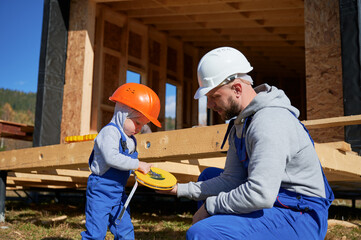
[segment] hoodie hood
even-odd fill
[[[135,110],[121,103],[119,103],[117,102],[115,106],[114,111],[113,118],[112,116],[111,122],[115,124],[121,128],[123,131],[125,119],[135,111]]]
[[[245,109],[238,115],[237,119],[239,122],[243,119],[247,117],[264,108],[283,108],[288,110],[294,114],[298,118],[299,114],[299,110],[291,105],[291,103],[289,99],[284,92],[284,91],[277,88],[273,86],[269,86],[268,84],[263,84],[253,89],[256,91],[257,95]]]

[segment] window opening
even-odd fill
[[[206,126],[207,124],[207,98],[206,96],[202,96],[198,101],[198,124],[201,126]]]
[[[141,81],[141,75],[139,73],[128,70],[127,69],[126,78],[126,83],[140,83]]]
[[[176,128],[176,107],[177,99],[176,95],[177,93],[177,87],[174,85],[167,83],[166,84],[166,94],[165,113],[165,118],[166,116],[165,123],[165,130],[175,130]]]

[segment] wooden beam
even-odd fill
[[[353,154],[343,153],[335,149],[324,144],[319,144],[315,143],[315,147],[320,160],[321,164],[324,168],[330,170],[328,171],[343,172],[352,175],[361,176],[361,157]]]
[[[339,141],[337,142],[321,143],[322,145],[326,145],[332,148],[346,152],[348,152],[352,151],[351,146],[350,144],[343,141]]]
[[[245,35],[250,34],[254,35],[257,34],[264,34],[268,33],[275,34],[304,34],[304,26],[287,26],[289,27],[284,26],[280,26],[278,27],[270,27],[258,28],[260,27],[252,28],[247,28],[247,31],[240,32],[238,28],[234,28],[220,29],[220,34],[235,34],[239,35],[241,34]]]
[[[249,27],[253,28],[258,26],[259,27],[300,27],[304,26],[304,19],[300,18],[293,18],[286,21],[282,19],[275,19],[257,20],[255,21],[247,19],[248,20],[242,20],[222,22],[206,22],[206,27],[209,28],[232,28],[245,29],[246,32]]]
[[[78,164],[87,164],[88,159],[92,150],[93,142],[76,142],[78,143],[63,144],[53,145],[42,147],[29,148],[23,149],[0,152],[0,170],[34,169],[43,168],[58,168],[67,166],[70,167],[74,167]]]
[[[139,157],[144,161],[155,162],[163,160],[175,160],[193,158],[216,157],[224,156],[224,154],[220,148],[227,125],[224,124],[205,127],[200,127],[176,130],[164,132],[158,132],[147,134],[137,136]]]
[[[71,5],[69,19],[67,54],[67,58],[65,74],[65,79],[62,108],[61,131],[61,143],[65,136],[74,135],[82,135],[90,132],[90,126],[91,99],[93,75],[95,24],[95,14],[96,4],[92,1],[73,1]]]
[[[16,139],[30,141],[32,141],[33,138],[34,126],[18,123],[1,120],[0,121],[0,137]]]
[[[84,168],[87,170],[82,170],[64,169],[58,169],[48,170],[50,169],[43,170],[39,170],[31,171],[31,173],[36,174],[56,175],[61,176],[76,177],[83,178],[87,178],[90,174],[91,173],[89,169],[90,168]]]
[[[185,5],[184,3],[180,6],[171,5],[173,1],[167,1],[167,3],[161,5],[148,3],[148,6],[139,4],[138,8],[134,6],[130,7],[119,4],[115,4],[109,5],[116,11],[125,11],[129,17],[141,17],[164,16],[181,15],[204,14],[208,14],[211,12],[217,13],[240,12],[260,11],[281,10],[303,9],[304,7],[302,1],[273,1],[262,0],[258,1],[251,1],[236,3],[228,4],[217,1],[209,2],[206,4],[189,4]]]
[[[303,16],[304,10],[302,9],[296,9],[286,10],[282,10],[264,11],[239,12],[223,13],[213,13],[198,15],[188,15],[195,21],[219,22],[248,19],[251,20],[274,19],[283,19],[283,20],[299,18],[304,20],[304,14]],[[151,18],[146,18],[149,19]]]
[[[149,134],[137,135],[139,158],[148,162],[171,161],[200,158],[224,157],[227,150],[227,144],[224,149],[220,149],[227,126],[227,124],[214,125],[214,126],[190,128],[170,131],[156,132]],[[47,168],[51,169],[58,168],[71,167],[75,168],[77,165],[86,166],[93,146],[93,142],[76,142],[78,143],[62,144],[42,147],[23,149],[0,152],[0,170],[11,170]],[[361,115],[344,117],[309,121],[303,121],[307,127],[323,127],[323,124],[328,126],[341,125],[360,124],[361,119]],[[357,162],[353,163],[357,166]],[[319,148],[324,150],[324,147]]]
[[[227,40],[232,41],[273,41],[271,42],[278,41],[304,41],[304,35],[300,34],[296,34],[290,35],[292,34],[284,35],[272,35],[266,34],[268,35],[218,35],[210,37],[211,36],[185,36],[187,37],[180,36],[183,42],[198,42],[202,41],[209,42],[215,42]]]
[[[10,187],[14,187],[20,185],[24,187],[46,188],[49,189],[65,189],[82,188],[86,188],[86,184],[79,184],[73,183],[54,185],[56,184],[49,184],[40,182],[35,180],[29,181],[28,179],[24,179],[16,178],[9,177],[7,184]]]
[[[16,172],[10,172],[9,171],[8,176],[17,178],[30,179],[36,179],[42,181],[50,181],[69,182],[81,182],[86,183],[87,179],[88,176],[84,177],[77,177],[79,176],[74,177],[53,175],[41,174],[26,173]]]
[[[308,129],[328,128],[333,127],[341,126],[354,125],[360,125],[361,123],[361,115],[354,115],[352,116],[347,116],[337,117],[322,119],[318,119],[312,120],[302,121]]]

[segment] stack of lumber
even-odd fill
[[[92,141],[78,142],[0,152],[0,171],[8,171],[7,186],[8,190],[35,188],[65,189],[67,188],[84,189],[89,175],[88,160],[93,147],[93,140]],[[174,174],[180,182],[196,181],[197,177],[204,168],[212,166],[223,168],[227,149],[227,143],[223,149],[220,148],[228,124],[221,124],[212,126],[191,128],[137,135],[139,157],[142,161],[151,162],[157,167],[164,169]],[[334,191],[343,194],[361,195],[361,157],[353,151],[348,143],[341,141],[326,143],[315,143],[315,147],[326,175]],[[308,129],[339,126],[357,124],[361,124],[361,115],[344,117],[319,120],[312,120],[303,122]]]

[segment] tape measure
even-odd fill
[[[177,180],[174,175],[162,169],[151,167],[151,170],[147,173],[149,174],[144,174],[138,171],[135,171],[135,179],[141,184],[150,188],[158,190],[170,190],[174,188],[177,182]]]
[[[69,136],[65,137],[65,142],[69,143],[73,142],[90,141],[95,139],[97,135],[98,134],[86,134],[88,135],[83,135]]]
[[[138,171],[134,171],[134,176],[136,180],[134,185],[121,211],[119,217],[115,220],[116,225],[119,225],[121,220],[124,215],[125,211],[127,208],[131,199],[135,192],[139,183],[150,188],[158,190],[170,190],[174,188],[177,182],[177,179],[170,173],[164,170],[158,168],[152,167],[151,166],[151,170],[147,173],[149,174],[144,174]]]

